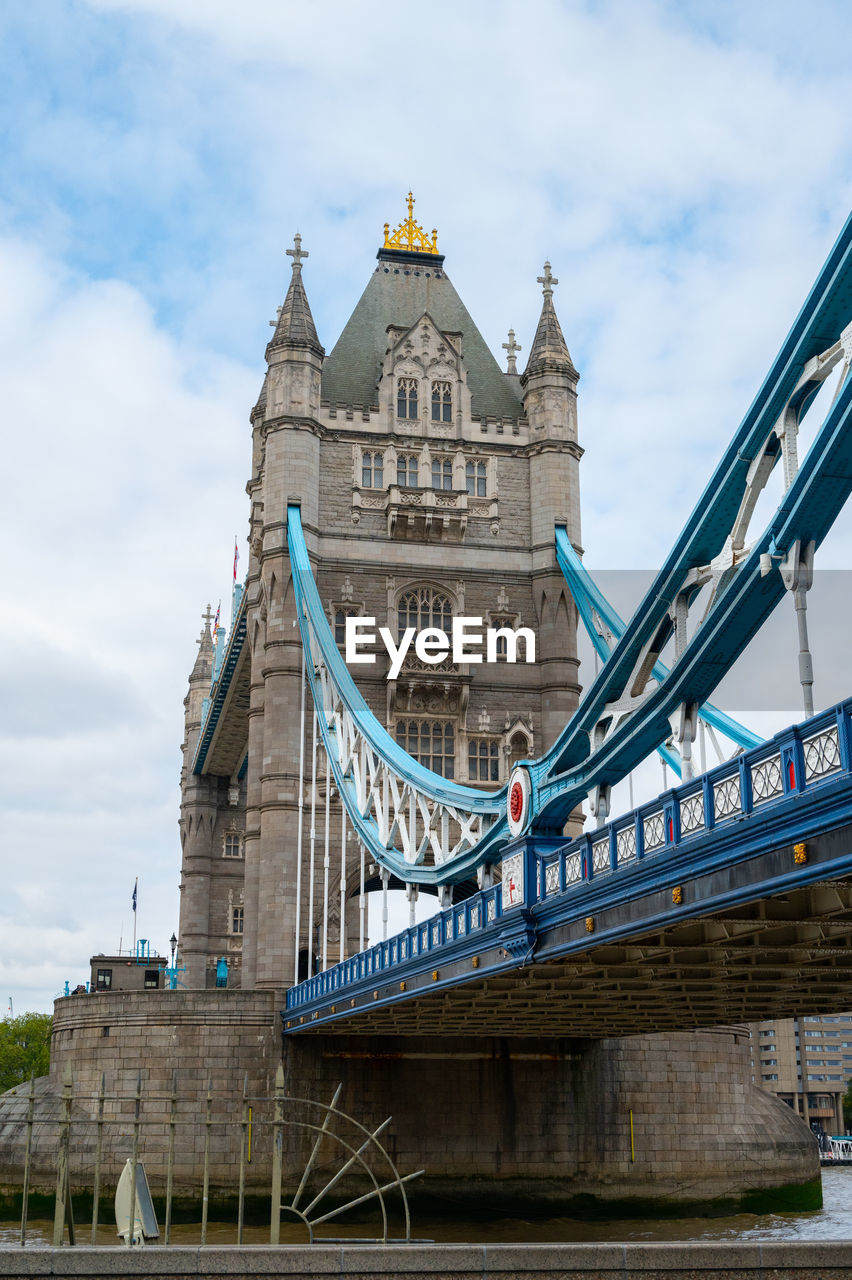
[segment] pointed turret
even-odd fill
[[[544,275],[537,278],[543,287],[543,302],[541,314],[525,371],[521,379],[522,385],[526,386],[528,379],[535,374],[551,372],[564,372],[578,376],[570,356],[553,303],[553,288],[559,281],[552,275],[550,262],[546,261],[544,265]]]
[[[185,765],[188,766],[187,748],[194,750],[197,734],[201,724],[204,701],[209,693],[214,657],[214,646],[211,631],[211,623],[214,617],[209,603],[206,611],[202,616],[203,625],[197,642],[198,650],[189,678],[187,694],[184,701],[185,715],[185,740],[183,746],[185,757]]]
[[[189,679],[190,685],[203,681],[209,686],[211,676],[213,655],[213,642],[210,623],[214,619],[209,603],[206,612],[202,616],[203,626],[199,637],[197,641],[198,651]]]
[[[268,369],[265,386],[264,420],[288,417],[316,417],[319,411],[321,373],[325,352],[319,340],[302,279],[302,260],[310,255],[301,248],[301,236],[297,233],[294,238],[294,247],[285,251],[292,259],[292,276],[285,300],[274,322],[275,333],[266,350]]]
[[[539,447],[531,467],[531,479],[536,499],[534,506],[534,543],[552,548],[554,523],[565,523],[574,545],[580,546],[578,462],[582,454],[577,437],[576,391],[579,375],[571,359],[553,304],[553,289],[559,282],[552,274],[550,262],[545,262],[543,275],[537,278],[543,289],[542,310],[526,368],[520,379],[532,439]]]
[[[274,335],[267,348],[267,361],[274,349],[281,348],[310,350],[321,358],[326,354],[319,340],[303,283],[301,263],[310,253],[301,249],[301,236],[297,233],[294,238],[294,248],[285,252],[293,258],[291,280],[284,303],[279,310]]]

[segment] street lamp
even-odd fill
[[[169,943],[170,941],[171,957],[171,967],[174,967],[175,961],[175,953],[178,941],[173,931]]]

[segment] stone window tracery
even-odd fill
[[[397,460],[397,484],[401,487],[418,487],[418,456],[414,454],[399,454]]]
[[[448,423],[452,421],[452,390],[450,381],[432,381],[431,416],[432,421]]]
[[[472,496],[485,497],[487,492],[487,468],[485,462],[469,460],[466,464],[465,472],[467,493]]]
[[[453,463],[452,458],[445,456],[433,456],[432,461],[432,488],[438,490],[453,490]]]
[[[468,749],[468,776],[471,781],[492,782],[498,782],[500,777],[499,758],[499,745],[495,738],[469,738]]]
[[[395,734],[397,743],[422,765],[445,778],[453,778],[455,774],[455,726],[449,721],[406,719],[396,721]]]
[[[232,927],[231,932],[236,935],[241,935],[244,930],[244,910],[243,906],[235,906],[232,910]]]
[[[397,608],[398,616],[398,637],[403,635],[407,628],[412,627],[417,631],[430,627],[438,628],[449,634],[452,629],[452,607],[449,598],[444,594],[430,587],[421,587],[407,591],[400,597]]]
[[[365,488],[384,489],[384,484],[383,464],[384,462],[383,453],[379,451],[364,451],[362,455],[362,464],[361,485]]]
[[[397,416],[402,419],[418,419],[418,379],[407,377],[400,377],[397,382]]]

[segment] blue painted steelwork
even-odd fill
[[[352,824],[374,860],[406,881],[433,884],[464,879],[507,838],[505,790],[488,793],[450,781],[426,768],[404,751],[376,718],[361,695],[337,647],[317,591],[304,538],[298,505],[288,505],[287,518],[288,543],[301,638],[308,659],[306,670],[327,756]],[[333,716],[341,702],[366,752],[372,753],[380,765],[386,764],[402,785],[409,784],[431,799],[461,813],[477,815],[490,824],[478,844],[453,859],[451,866],[440,867],[406,861],[400,849],[382,838],[370,801],[359,797],[352,769],[340,765],[346,757],[346,744],[340,741]],[[328,671],[333,690],[323,690],[320,676],[321,665]]]
[[[793,400],[801,413],[820,386],[815,378],[800,385],[808,364],[836,343],[852,317],[852,220],[850,216],[760,390],[664,564],[586,696],[552,749],[529,766],[533,793],[531,830],[559,831],[578,802],[595,786],[617,782],[670,735],[670,717],[681,704],[703,703],[786,592],[780,572],[761,577],[761,555],[785,555],[798,541],[820,545],[852,489],[852,379],[847,377],[798,472],[767,527],[722,584],[712,608],[663,681],[595,747],[594,734],[607,719],[609,707],[624,694],[643,654],[655,659],[672,633],[670,610],[688,584],[691,570],[710,564],[726,545],[747,490],[750,468],[764,450],[782,413]]]
[[[604,595],[572,545],[564,525],[557,525],[555,532],[557,560],[568,585],[586,631],[602,662],[607,662],[611,652],[611,645],[595,623],[596,613],[615,641],[619,640],[625,631],[625,622]],[[706,702],[700,709],[700,717],[744,750],[756,746],[763,740],[759,736],[711,704]],[[679,756],[662,746],[657,750],[680,777],[681,771]],[[661,682],[668,674],[668,667],[657,661],[652,673],[654,679]]]
[[[532,838],[511,847],[527,847],[530,868],[524,901],[511,908],[504,904],[501,886],[494,886],[290,989],[286,996],[285,1030],[296,1031],[306,1023],[345,1020],[353,1006],[337,1007],[341,997],[369,997],[382,974],[405,979],[496,948],[506,951],[505,960],[489,965],[488,973],[503,972],[529,961],[535,943],[535,961],[567,954],[638,932],[637,919],[568,943],[548,944],[548,931],[701,875],[747,862],[763,852],[849,825],[852,820],[852,703],[851,699],[784,731],[738,758],[662,795],[590,834],[569,842]],[[682,907],[678,919],[706,913],[837,875],[852,874],[851,850],[833,863],[791,865],[788,872],[764,886],[745,879],[741,887],[720,889],[717,900],[704,900]],[[468,970],[465,977],[438,978],[428,989],[437,991],[479,975]],[[642,932],[671,921],[671,911],[660,917],[641,917]],[[412,992],[398,992],[368,1005],[374,1008],[412,998]]]
[[[202,723],[192,767],[193,774],[202,773],[215,730],[230,687],[231,681],[245,642],[247,619],[247,598],[243,590],[232,629],[226,644],[222,645],[215,678],[211,688],[210,697],[204,699],[202,707]]]

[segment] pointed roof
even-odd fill
[[[462,358],[467,371],[473,416],[517,419],[525,413],[516,387],[500,368],[443,268],[443,255],[383,247],[377,254],[379,264],[323,367],[321,396],[333,407],[359,405],[366,407],[378,404],[377,388],[388,343],[388,325],[407,329],[415,325],[426,312],[443,333],[462,333]]]
[[[209,602],[207,610],[202,619],[204,624],[197,642],[199,649],[189,679],[190,683],[201,679],[209,683],[212,671],[213,651],[213,643],[210,626],[213,616]]]
[[[302,279],[301,260],[310,255],[301,249],[301,236],[297,233],[294,239],[294,248],[285,252],[293,258],[291,280],[284,303],[279,311],[274,335],[267,348],[267,358],[270,351],[283,347],[308,349],[321,357],[326,353],[319,340]]]
[[[543,301],[542,310],[522,381],[524,385],[531,374],[549,371],[569,371],[578,376],[570,356],[553,303],[553,287],[559,283],[552,275],[550,262],[545,262],[543,276],[537,278],[543,287]]]

